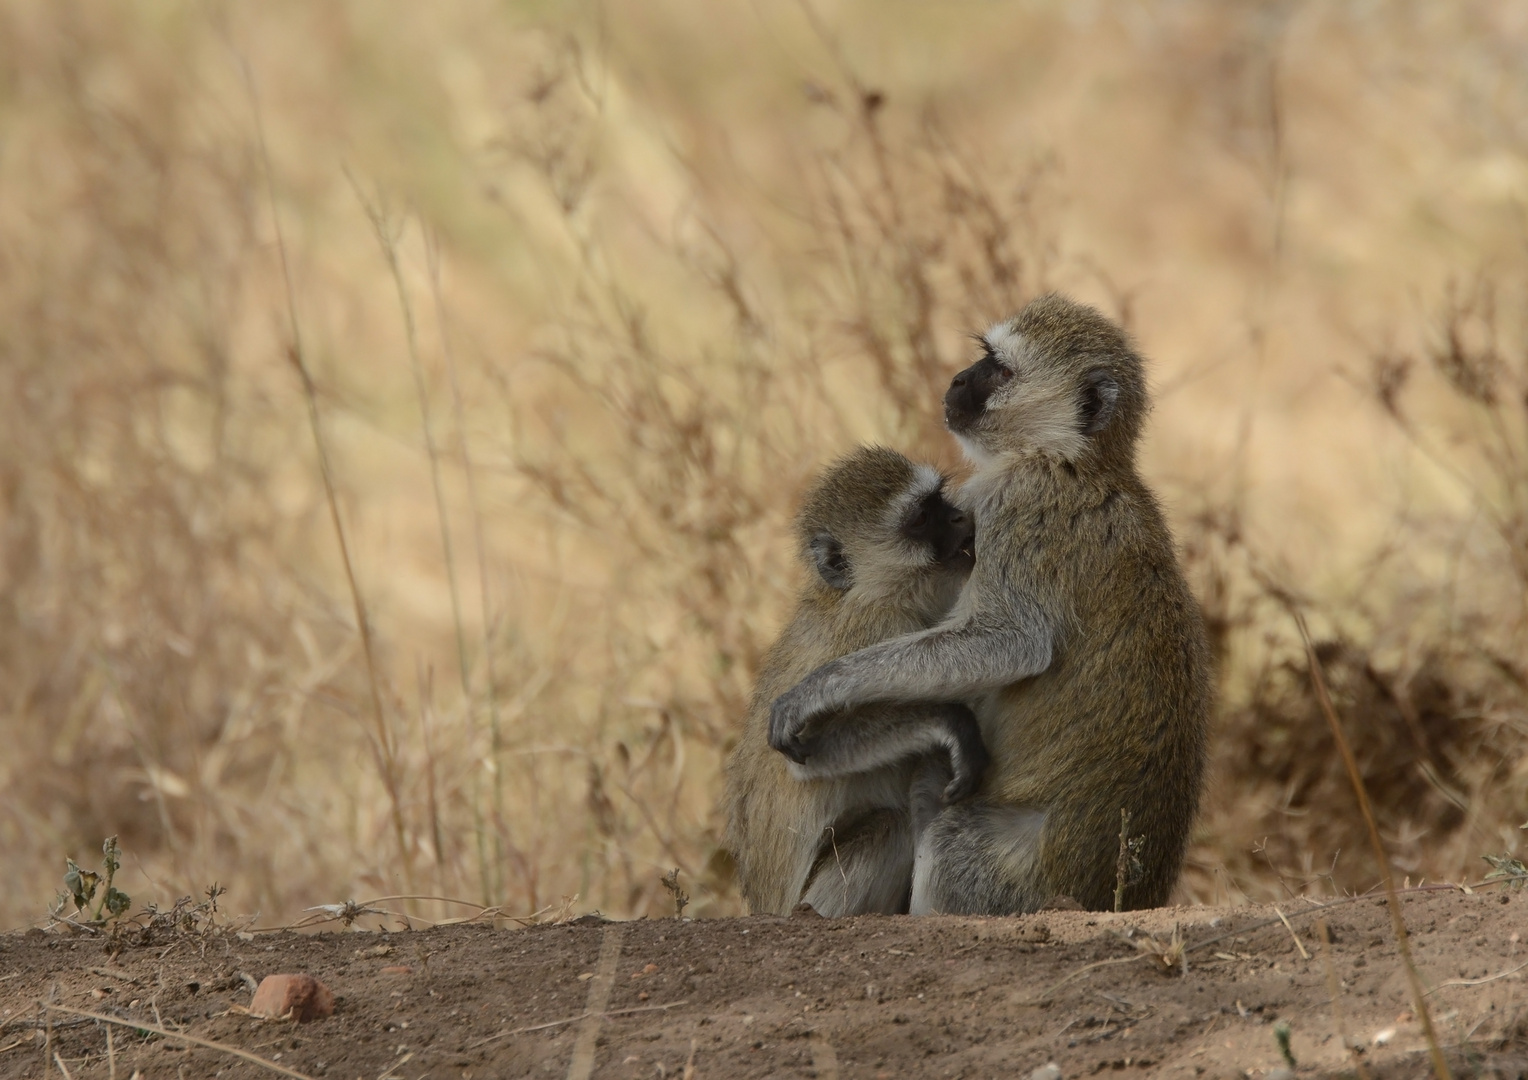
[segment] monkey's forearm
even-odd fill
[[[976,791],[991,760],[973,712],[959,703],[930,703],[913,705],[873,705],[827,719],[816,733],[806,733],[793,743],[773,747],[790,758],[789,774],[797,780],[838,778],[868,771],[902,760],[941,751],[948,755],[951,776],[943,796],[950,802]]]
[[[933,701],[968,698],[1035,676],[1051,666],[1052,634],[1038,615],[1026,625],[989,629],[970,627],[937,628],[874,645],[822,665],[775,701],[771,715],[771,740],[788,738],[822,714],[877,702]]]

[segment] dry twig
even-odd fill
[[[314,1080],[305,1074],[292,1070],[247,1051],[180,1032],[170,1031],[158,1025],[135,1019],[126,1019],[46,1002],[39,1002],[44,1009],[82,1017],[102,1023],[146,1031],[171,1040],[179,1040],[242,1059],[274,1073],[298,1080]]]

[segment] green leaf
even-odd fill
[[[120,918],[127,910],[131,902],[130,896],[112,886],[107,892],[105,899],[105,909],[115,918]]]
[[[77,911],[83,910],[94,897],[100,878],[95,872],[83,870],[71,859],[66,859],[67,867],[64,883],[75,903]]]
[[[1482,856],[1494,869],[1484,877],[1485,881],[1503,880],[1509,883],[1509,888],[1516,889],[1521,888],[1528,883],[1528,866],[1521,860],[1504,853],[1500,856],[1486,855]]]

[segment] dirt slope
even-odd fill
[[[507,930],[468,925],[417,931],[178,938],[108,954],[101,943],[36,932],[0,937],[0,1077],[61,1076],[54,1053],[73,1077],[253,1077],[277,1074],[224,1053],[116,1027],[109,1062],[104,1025],[54,1010],[40,1020],[39,999],[166,1027],[252,1053],[302,1075],[327,1078],[568,1077],[1021,1077],[1053,1060],[1067,1077],[1105,1073],[1176,1076],[1266,1075],[1283,1065],[1274,1034],[1278,1020],[1289,1023],[1300,1076],[1352,1069],[1343,1035],[1364,1044],[1363,1058],[1377,1077],[1427,1075],[1423,1045],[1382,902],[1369,898],[1317,911],[1305,900],[1281,905],[1292,930],[1268,907],[1166,909],[1120,915],[1057,911],[1006,919],[871,917],[832,921],[811,917],[570,924]],[[1528,893],[1410,892],[1404,903],[1433,1014],[1457,1064],[1485,1075],[1528,1076]],[[308,971],[331,985],[339,1001],[334,1017],[300,1026],[243,1015],[251,997],[245,976]],[[1189,946],[1187,973],[1137,949],[1136,940],[1170,940],[1175,923]],[[1322,914],[1336,938],[1324,954],[1317,925]],[[1335,1016],[1327,969],[1343,988]]]

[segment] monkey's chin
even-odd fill
[[[969,435],[958,432],[951,431],[965,457],[976,469],[981,469],[992,462],[994,456]]]

